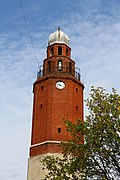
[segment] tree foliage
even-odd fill
[[[115,89],[112,89],[112,93],[108,94],[105,89],[101,88],[102,87],[96,88],[92,87],[91,90],[90,97],[86,100],[86,104],[88,108],[89,113],[86,117],[85,121],[78,119],[75,124],[72,123],[68,120],[65,121],[66,126],[66,130],[70,133],[72,138],[69,141],[60,143],[63,150],[63,156],[61,159],[60,157],[48,156],[43,160],[43,163],[49,172],[45,179],[53,179],[58,180],[71,179],[78,180],[76,179],[97,180],[113,180],[120,179],[120,97],[117,93]]]

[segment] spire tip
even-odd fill
[[[58,31],[60,31],[60,26],[58,26]]]

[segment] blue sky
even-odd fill
[[[72,49],[72,57],[75,61],[77,66],[81,68],[82,81],[85,86],[85,98],[87,98],[92,85],[96,86],[101,86],[105,88],[110,92],[112,87],[116,88],[120,94],[120,79],[119,81],[120,73],[120,0],[43,0],[21,0],[35,49],[39,64],[42,64],[42,62],[46,56],[46,51],[49,34],[55,31],[59,25],[63,31],[70,36],[70,46]],[[27,163],[29,155],[30,138],[31,130],[32,108],[33,95],[32,92],[32,85],[36,78],[37,69],[37,65],[26,29],[19,3],[19,0],[0,0],[0,83],[0,115],[1,119],[0,132],[0,140],[1,144],[0,153],[0,180],[22,180],[27,179]]]

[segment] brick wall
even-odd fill
[[[64,122],[65,119],[71,120],[73,123],[76,119],[80,118],[83,119],[83,84],[77,80],[76,80],[72,77],[66,77],[68,76],[62,77],[51,76],[49,77],[44,77],[37,80],[34,85],[34,100],[33,115],[32,136],[32,145],[46,141],[65,141],[69,139],[70,137],[67,131],[66,130]],[[31,148],[31,155],[36,154],[43,153],[45,150],[45,147],[47,152],[48,147],[46,145],[44,148],[42,147]],[[61,90],[57,89],[55,85],[57,81],[63,81],[65,84],[65,88]],[[56,152],[58,152],[58,148],[52,144],[53,150],[51,151]],[[42,153],[42,149],[42,148],[44,149]],[[38,148],[39,153],[37,151]]]

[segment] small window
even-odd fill
[[[78,111],[78,106],[76,106],[76,111]]]
[[[62,47],[58,47],[58,55],[62,55]]]
[[[61,133],[61,128],[59,126],[58,130],[58,133]]]
[[[72,64],[73,63],[69,62],[69,73],[72,74]]]
[[[44,87],[42,84],[41,89],[43,92]]]
[[[58,63],[58,70],[61,71],[62,69],[62,65],[63,67],[62,62],[62,60],[59,60]]]
[[[76,88],[76,93],[78,93],[78,88]]]
[[[66,56],[68,56],[68,49],[66,49]]]
[[[43,104],[40,104],[40,108],[43,109]]]
[[[52,72],[51,71],[51,61],[48,61],[48,73]]]
[[[50,56],[53,56],[54,54],[54,50],[53,46],[50,50]]]

